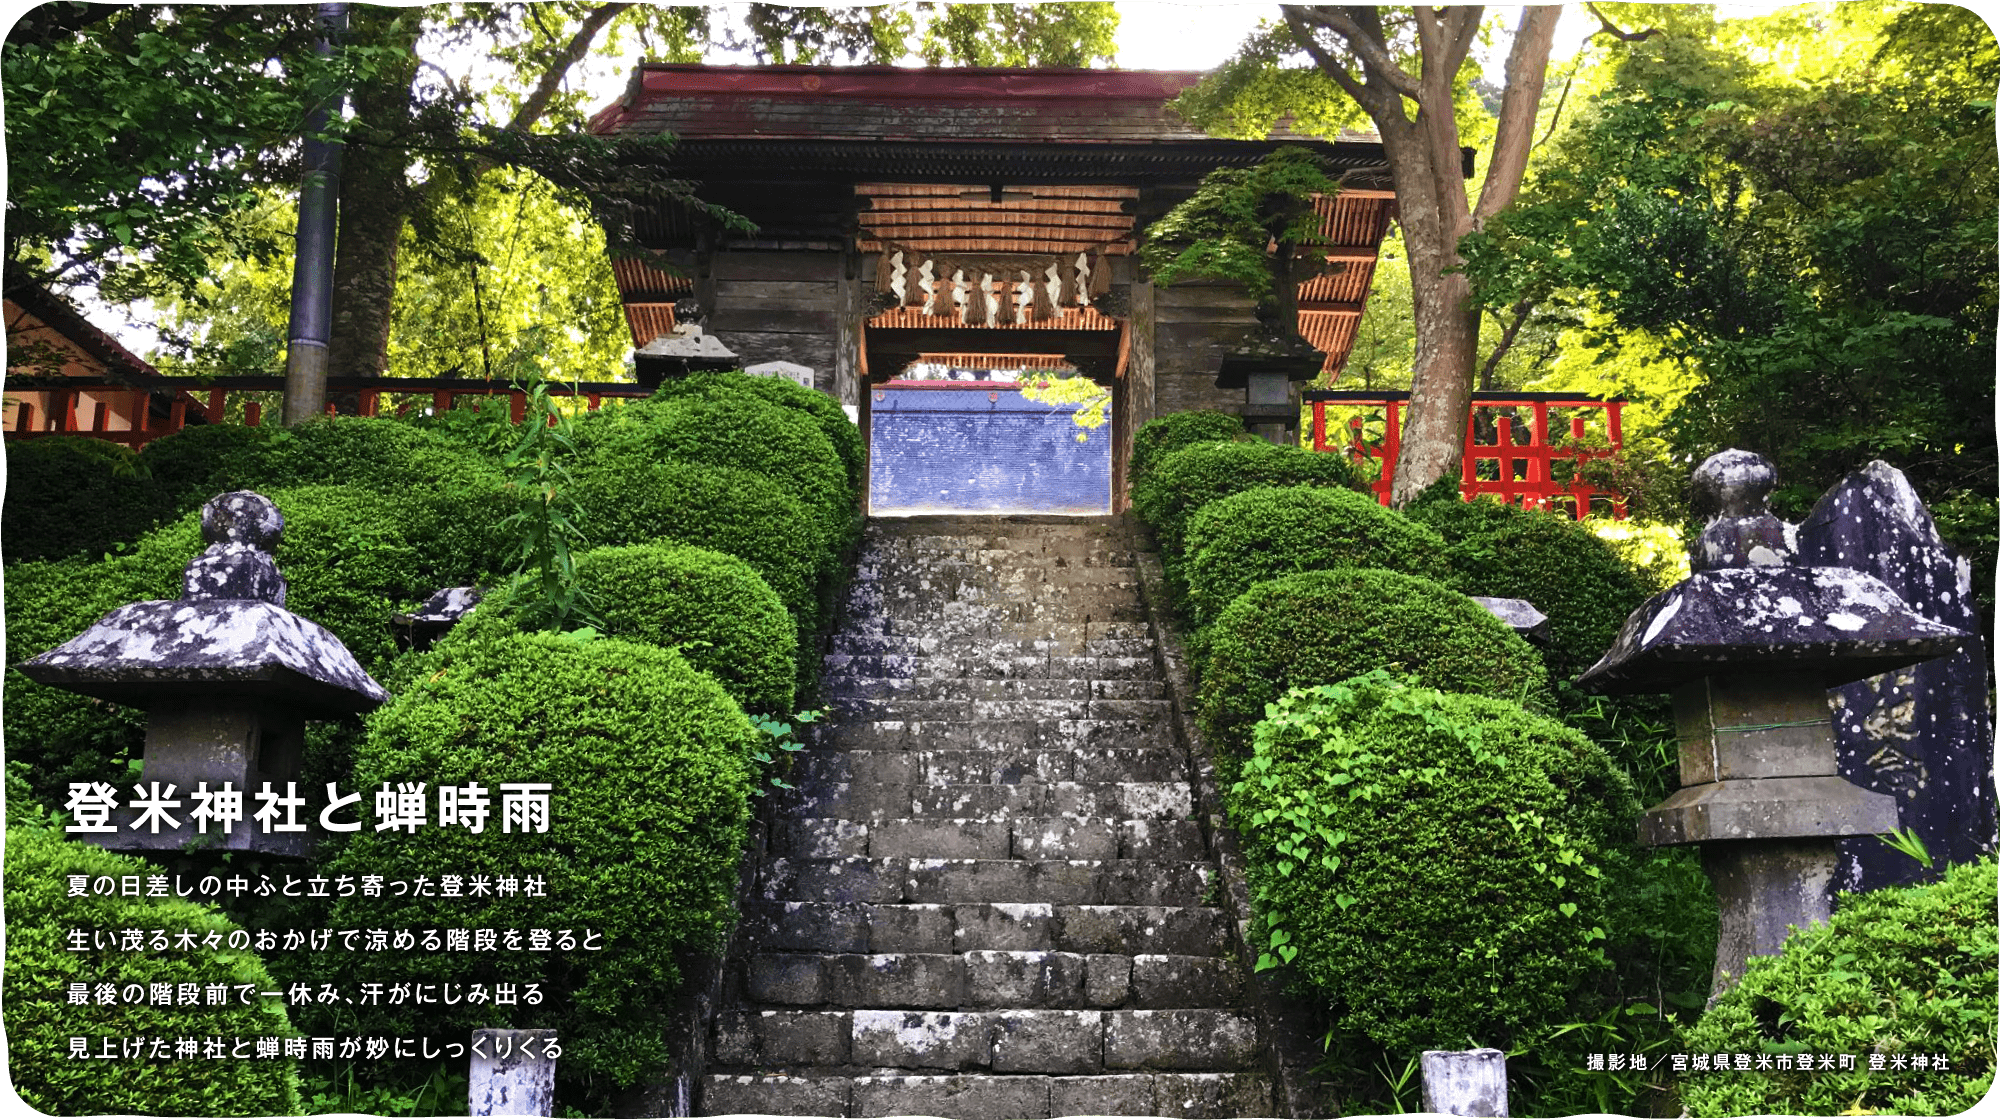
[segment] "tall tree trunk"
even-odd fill
[[[421,27],[420,9],[356,6],[354,41],[400,50],[408,63],[391,68],[354,92],[352,102],[357,120],[357,137],[346,150],[334,277],[335,299],[329,353],[329,372],[337,376],[380,376],[386,373],[401,232],[422,196],[406,182],[410,159],[402,146],[414,114],[412,86],[419,65],[413,50]],[[516,132],[528,132],[544,114],[569,70],[582,59],[605,26],[633,5],[623,2],[599,4],[584,14],[571,38],[555,53],[507,127]],[[478,161],[475,175],[492,169],[491,161]]]
[[[409,156],[401,145],[413,114],[412,84],[418,67],[414,51],[421,10],[355,6],[352,41],[395,48],[406,62],[386,69],[355,89],[351,99],[356,120],[345,152],[333,282],[334,299],[329,350],[330,376],[380,376],[385,373],[401,231],[414,201],[407,179]]]
[[[1422,80],[1430,97],[1443,103],[1442,113],[1433,113],[1426,103],[1414,121],[1398,121],[1379,130],[1397,191],[1410,277],[1416,339],[1410,405],[1395,471],[1391,502],[1400,506],[1431,483],[1460,471],[1464,433],[1477,357],[1478,318],[1456,248],[1458,239],[1472,228],[1449,86],[1437,91],[1428,66]]]
[[[1399,506],[1433,483],[1461,469],[1464,429],[1476,371],[1479,320],[1457,250],[1458,240],[1512,203],[1522,181],[1559,6],[1524,7],[1506,66],[1507,81],[1486,181],[1476,208],[1469,205],[1462,170],[1452,91],[1484,10],[1477,7],[1413,9],[1420,65],[1413,76],[1395,58],[1377,7],[1285,5],[1282,10],[1295,38],[1324,72],[1361,105],[1377,126],[1394,183],[1410,268],[1416,340],[1410,412],[1395,470],[1391,501]],[[1323,31],[1338,41],[1335,50],[1317,36]]]

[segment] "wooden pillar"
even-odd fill
[[[1139,427],[1156,416],[1156,345],[1157,321],[1154,284],[1138,275],[1138,262],[1132,261],[1134,273],[1129,286],[1130,315],[1127,327],[1129,342],[1126,365],[1124,404],[1128,419],[1114,454],[1114,462],[1121,467],[1130,463],[1132,439]],[[1122,478],[1123,484],[1117,495],[1116,510],[1129,508],[1129,479]]]
[[[204,418],[210,423],[223,423],[226,418],[226,391],[222,389],[209,390],[207,403],[204,409]]]
[[[831,393],[842,406],[859,406],[863,389],[861,346],[862,342],[862,316],[866,314],[873,288],[873,266],[856,250],[851,237],[843,254],[843,264],[836,297],[836,333]]]

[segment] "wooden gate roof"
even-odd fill
[[[1197,71],[796,66],[730,67],[646,62],[636,68],[623,99],[594,116],[590,128],[601,134],[669,132],[678,137],[677,160],[690,178],[746,178],[773,171],[797,177],[914,181],[1146,183],[1199,176],[1214,167],[1248,165],[1282,142],[1311,144],[1356,186],[1387,187],[1386,165],[1374,137],[1348,132],[1332,142],[1280,133],[1268,141],[1215,140],[1174,113],[1168,102],[1203,76]]]

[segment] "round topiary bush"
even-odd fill
[[[807,414],[827,436],[843,464],[850,493],[858,497],[863,486],[867,452],[858,427],[833,397],[779,377],[754,377],[735,371],[699,372],[664,381],[655,396],[667,398],[696,397],[720,400],[740,399],[746,395]]]
[[[1246,433],[1240,416],[1216,411],[1201,410],[1165,414],[1148,421],[1135,432],[1127,472],[1128,479],[1135,483],[1149,472],[1159,459],[1172,452],[1200,443],[1245,439]]]
[[[76,435],[9,442],[6,449],[7,483],[4,506],[0,506],[0,537],[9,563],[80,555],[97,556],[119,543],[133,540],[151,527],[158,513],[155,489],[134,452],[116,443]]]
[[[161,871],[152,863],[64,839],[61,832],[11,827],[6,834],[5,899],[7,923],[4,1015],[11,1082],[32,1107],[57,1115],[258,1116],[294,1114],[300,1109],[297,1062],[282,1055],[255,1056],[258,1042],[295,1036],[281,1000],[253,995],[249,1004],[238,1002],[238,984],[263,993],[278,986],[254,952],[229,946],[228,938],[243,931],[207,906],[177,898],[68,893],[69,875],[141,881]],[[66,936],[71,931],[165,930],[222,938],[222,948],[167,952],[71,951]],[[167,1059],[107,1060],[72,1056],[73,1037],[84,1037],[93,1056],[107,1038],[115,1053],[123,1038],[167,1039]],[[172,1048],[177,1039],[226,1039],[226,1054],[177,1055]],[[154,993],[163,984],[173,993],[171,1006],[156,1006]],[[69,1001],[74,984],[90,993],[82,1006]],[[214,1002],[210,989],[226,985],[226,1001]],[[115,990],[115,1002],[101,1002],[104,985]],[[237,1054],[238,1039],[249,1048]]]
[[[1296,574],[1254,585],[1230,604],[1207,633],[1207,658],[1198,695],[1199,724],[1224,782],[1234,779],[1234,766],[1249,750],[1251,728],[1287,689],[1338,681],[1382,667],[1409,674],[1417,684],[1452,692],[1476,693],[1541,707],[1547,703],[1545,670],[1537,653],[1508,627],[1468,598],[1428,579],[1380,570],[1346,569]]]
[[[381,955],[332,949],[303,962],[313,984],[334,983],[349,991],[383,979],[387,960],[397,980],[442,985],[466,994],[472,985],[514,985],[523,1002],[393,1003],[378,1007],[315,1006],[299,1016],[309,1032],[337,1032],[359,1021],[370,1034],[463,1037],[478,1027],[553,1028],[560,1033],[559,1098],[590,1111],[664,1065],[669,1013],[680,979],[677,952],[713,948],[731,907],[748,826],[753,727],[720,686],[671,651],[610,639],[580,642],[553,634],[508,634],[460,639],[454,632],[432,649],[399,661],[392,701],[371,715],[352,779],[361,792],[422,782],[428,823],[411,831],[362,829],[322,866],[321,875],[382,875],[393,881],[463,875],[462,897],[356,893],[333,903],[334,928],[495,931],[500,947]],[[503,823],[501,783],[548,783],[547,831]],[[438,819],[439,786],[484,786],[491,814],[477,831]],[[549,947],[538,949],[536,930],[548,931]]]
[[[667,648],[677,648],[692,666],[713,675],[747,712],[777,714],[792,712],[797,631],[782,602],[750,565],[736,557],[701,547],[655,543],[592,550],[576,557],[576,580],[593,602],[610,636]]]
[[[1196,511],[1187,526],[1183,566],[1190,617],[1197,628],[1212,624],[1230,602],[1253,584],[1296,572],[1348,568],[1378,568],[1448,582],[1453,572],[1443,558],[1444,542],[1434,532],[1380,505],[1372,495],[1319,487],[1262,487],[1216,499]]]
[[[1982,1101],[1994,1079],[1996,1016],[1996,889],[2000,868],[1991,857],[1950,868],[1938,883],[1842,895],[1829,924],[1793,934],[1776,957],[1753,958],[1742,980],[1685,1033],[1681,1049],[1698,1054],[1726,1052],[1784,1056],[1832,1054],[1856,1056],[1855,1069],[1766,1068],[1682,1074],[1678,1088],[1685,1107],[1696,1116],[1883,1114],[1942,1116],[1964,1112]]]
[[[1496,1046],[1533,1037],[1571,1011],[1571,998],[1610,966],[1603,956],[1609,881],[1624,862],[1638,805],[1628,781],[1601,750],[1570,728],[1495,698],[1440,692],[1377,673],[1289,693],[1255,729],[1253,754],[1224,800],[1241,838],[1260,929],[1252,936],[1269,966],[1288,964],[1341,1028],[1364,1036],[1399,1058],[1422,1050]]]
[[[1579,675],[1607,651],[1629,614],[1659,588],[1652,587],[1606,543],[1576,521],[1551,513],[1532,511],[1493,501],[1464,502],[1447,496],[1442,500],[1413,502],[1404,512],[1412,519],[1437,531],[1446,541],[1445,557],[1458,574],[1452,583],[1469,595],[1527,599],[1549,618],[1550,644],[1545,655],[1552,672],[1565,679]]]
[[[594,414],[576,428],[582,465],[627,470],[666,460],[711,467],[753,471],[778,482],[801,500],[812,515],[809,521],[814,546],[830,555],[842,548],[855,527],[856,503],[841,459],[817,422],[807,414],[744,395],[724,400],[702,397],[654,398]],[[792,528],[797,535],[806,525]]]
[[[1362,489],[1359,477],[1343,456],[1254,441],[1198,444],[1165,455],[1132,488],[1133,509],[1155,532],[1167,558],[1176,562],[1182,557],[1185,526],[1197,510],[1215,499],[1254,488],[1273,486],[1305,486]]]
[[[814,533],[801,530],[812,522],[810,510],[779,481],[751,471],[674,462],[648,462],[579,467],[572,475],[572,492],[587,512],[586,535],[598,545],[624,545],[666,540],[708,548],[743,559],[767,582],[793,616],[804,651],[813,647],[821,614],[819,595],[820,574],[834,562]]]

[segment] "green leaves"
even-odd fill
[[[1313,197],[1336,195],[1339,185],[1328,177],[1320,157],[1306,148],[1285,147],[1248,168],[1221,168],[1206,175],[1195,194],[1146,228],[1140,256],[1156,282],[1165,285],[1192,278],[1225,279],[1242,283],[1252,296],[1262,301],[1274,296],[1269,243],[1298,246],[1325,243],[1313,205]]]

